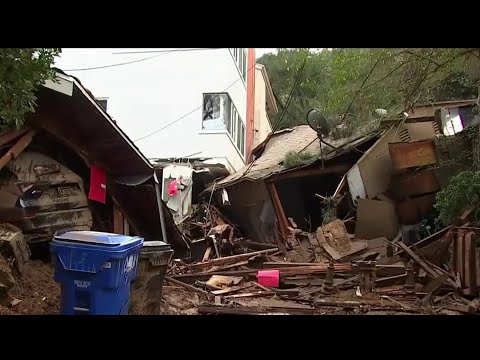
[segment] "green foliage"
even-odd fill
[[[34,112],[35,101],[36,99],[35,92],[37,88],[43,84],[49,79],[54,80],[55,73],[51,68],[55,58],[62,50],[58,48],[0,48],[0,129],[12,127],[21,127],[25,119],[25,115],[29,112]]]
[[[337,219],[336,212],[336,208],[334,207],[330,207],[326,209],[325,208],[323,212],[322,225],[326,225],[332,222]]]
[[[461,215],[462,211],[471,206],[476,206],[480,205],[480,171],[472,171],[468,170],[460,173],[450,179],[448,186],[437,193],[435,208],[439,213],[438,218],[444,226],[449,225],[454,218]]]
[[[283,164],[286,168],[290,168],[304,165],[308,165],[314,162],[318,157],[318,155],[313,154],[307,151],[300,152],[298,153],[294,151],[289,151],[286,155],[284,159]]]
[[[313,107],[320,108],[333,125],[341,124],[350,132],[362,130],[367,131],[375,125],[374,110],[380,108],[388,110],[391,116],[407,110],[415,103],[472,98],[477,97],[480,74],[480,49],[467,49],[463,48],[449,49],[411,48],[389,49],[325,49],[319,52],[311,52],[306,49],[278,49],[278,54],[266,54],[257,61],[265,65],[281,112],[285,106],[299,69],[307,58],[305,68],[300,73],[300,80],[293,94],[293,99],[279,128],[284,128],[306,123],[305,117],[308,110]],[[279,115],[278,113],[273,119],[272,123],[277,123]]]

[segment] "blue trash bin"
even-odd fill
[[[61,296],[60,313],[67,315],[127,315],[130,297],[130,283],[136,277],[139,252],[143,244],[143,238],[107,233],[88,231],[70,231],[59,236],[55,236],[51,244],[55,272],[54,280],[61,284]]]

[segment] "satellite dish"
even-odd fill
[[[312,129],[318,133],[323,136],[327,136],[330,132],[330,125],[329,125],[327,120],[326,119],[321,113],[319,109],[311,109],[307,114],[307,122]]]

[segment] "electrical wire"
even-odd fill
[[[295,81],[289,94],[289,97],[286,102],[283,110],[277,122],[274,126],[272,130],[274,132],[277,130],[283,119],[290,104],[292,99],[293,99],[294,92],[298,85],[299,81],[299,80],[304,69],[305,68],[308,57],[309,56],[306,56],[302,65],[302,66],[297,72],[296,76]]]
[[[210,50],[212,49],[202,49],[181,49],[163,50],[155,51],[159,54],[135,60],[124,62],[106,65],[85,68],[69,69],[63,70],[68,72],[79,71],[84,71],[101,69],[120,66],[136,63],[148,60],[155,58],[175,52],[189,51]],[[120,54],[135,54],[135,51],[130,53],[117,53]]]
[[[298,84],[300,77],[300,76],[304,69],[308,58],[308,56],[306,56],[302,65],[301,69],[298,70],[296,75],[296,79],[294,83],[290,92],[289,97],[277,122],[272,129],[272,133],[274,133],[280,124],[290,104],[293,97],[294,90],[295,90]],[[251,170],[256,162],[258,158],[255,158],[249,165],[242,175],[236,180],[239,180],[245,177]]]
[[[134,140],[134,142],[140,141],[144,139],[154,135],[163,130],[169,127],[174,124],[190,115],[196,111],[202,108],[203,108],[203,103],[202,105],[196,108],[184,115],[158,129],[153,132]],[[225,92],[243,78],[242,74],[241,76],[237,79],[226,88],[220,92]],[[255,67],[256,63],[253,63],[255,64],[248,69],[247,70],[247,76],[251,69]]]
[[[171,52],[171,50],[151,50],[147,51],[139,51],[121,52],[117,52],[111,53],[115,55],[120,54],[137,54],[154,53],[158,53]],[[180,49],[176,49],[172,50],[175,52],[194,51],[213,50],[224,49],[228,49],[226,48],[181,48]]]

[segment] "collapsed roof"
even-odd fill
[[[224,188],[244,180],[254,181],[260,179],[265,179],[276,174],[308,166],[308,165],[298,166],[294,168],[287,168],[283,163],[286,155],[292,151],[297,152],[308,152],[314,154],[318,154],[319,158],[321,153],[320,144],[317,133],[307,125],[301,125],[292,128],[279,131],[270,134],[265,141],[254,150],[254,154],[262,151],[258,158],[235,173],[223,179],[216,184],[216,189]],[[323,159],[326,161],[351,150],[377,136],[380,132],[376,131],[364,136],[355,138],[347,138],[335,140],[327,138],[323,139],[336,148],[322,144]]]

